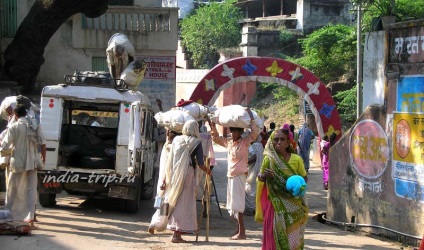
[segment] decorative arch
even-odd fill
[[[337,135],[338,140],[341,136],[341,127],[340,118],[334,101],[331,95],[325,86],[316,76],[306,69],[296,64],[286,61],[282,59],[266,57],[240,57],[229,60],[217,65],[207,73],[199,83],[191,95],[190,99],[198,103],[208,105],[213,105],[221,92],[226,89],[237,83],[244,82],[255,81],[271,83],[277,83],[282,86],[287,87],[295,91],[306,100],[315,116],[318,132],[321,137],[325,134],[329,135],[334,131]]]

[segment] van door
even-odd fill
[[[63,114],[63,98],[45,97],[41,98],[40,120],[41,128],[44,136],[46,140],[46,149],[47,147],[45,170],[52,170],[57,168],[58,159],[59,143],[61,133]]]
[[[138,175],[141,175],[142,144],[141,137],[142,126],[143,124],[142,122],[140,102],[138,101],[132,103],[130,109],[130,126],[129,133],[128,156],[128,168],[129,172],[133,172]]]

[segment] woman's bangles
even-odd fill
[[[259,173],[258,176],[258,180],[264,182],[266,181],[266,178],[263,177],[261,173]]]

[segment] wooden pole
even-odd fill
[[[207,214],[206,223],[206,237],[205,241],[208,242],[209,240],[209,228],[210,210],[210,175],[206,174],[206,179],[205,177],[206,185],[206,210]],[[209,158],[208,158],[206,162],[206,169],[210,169]]]

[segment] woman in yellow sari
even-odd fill
[[[263,222],[263,242],[262,249],[271,250],[277,249],[286,250],[292,250],[303,249],[304,245],[304,235],[306,224],[308,217],[308,209],[305,196],[301,197],[294,197],[291,192],[287,190],[286,185],[288,178],[294,175],[300,175],[307,181],[307,174],[301,157],[293,153],[293,149],[290,147],[289,134],[288,130],[280,130],[273,131],[265,147],[263,163],[258,177],[255,220],[258,222]]]

